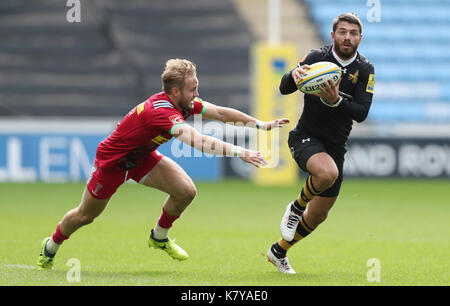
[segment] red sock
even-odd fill
[[[58,244],[62,244],[64,240],[68,239],[70,236],[67,237],[62,234],[60,230],[60,224],[58,224],[56,230],[54,234],[53,232],[52,238],[54,242]]]
[[[158,225],[161,227],[166,228],[170,228],[175,220],[179,218],[179,216],[172,216],[166,213],[166,212],[163,207],[162,213],[158,221]]]

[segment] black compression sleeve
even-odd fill
[[[285,95],[290,94],[296,91],[297,91],[297,87],[293,79],[291,74],[293,70],[290,71],[284,74],[280,83],[279,89],[281,93],[281,94]]]
[[[368,105],[360,104],[351,102],[348,98],[343,98],[339,106],[340,110],[341,109],[349,116],[354,120],[358,122],[361,122],[365,120],[368,114],[369,109]]]

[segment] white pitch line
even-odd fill
[[[31,270],[32,269],[36,269],[36,267],[31,265],[12,264],[4,264],[4,266],[10,268],[27,269]]]

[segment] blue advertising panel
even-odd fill
[[[35,129],[31,124],[29,128],[18,128],[16,133],[12,130],[5,131],[0,129],[0,182],[27,182],[31,181],[54,182],[75,182],[84,181],[89,177],[98,144],[109,134],[108,129],[93,129],[89,132],[81,131],[75,129],[65,128],[60,131],[56,130],[50,131],[40,128]],[[189,147],[174,139],[159,148],[159,152],[171,158],[183,168],[193,180],[218,180],[222,178],[222,157],[208,156]]]

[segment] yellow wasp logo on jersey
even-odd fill
[[[349,75],[348,80],[352,81],[352,84],[357,84],[359,75],[359,68],[354,74],[350,74],[349,72]]]

